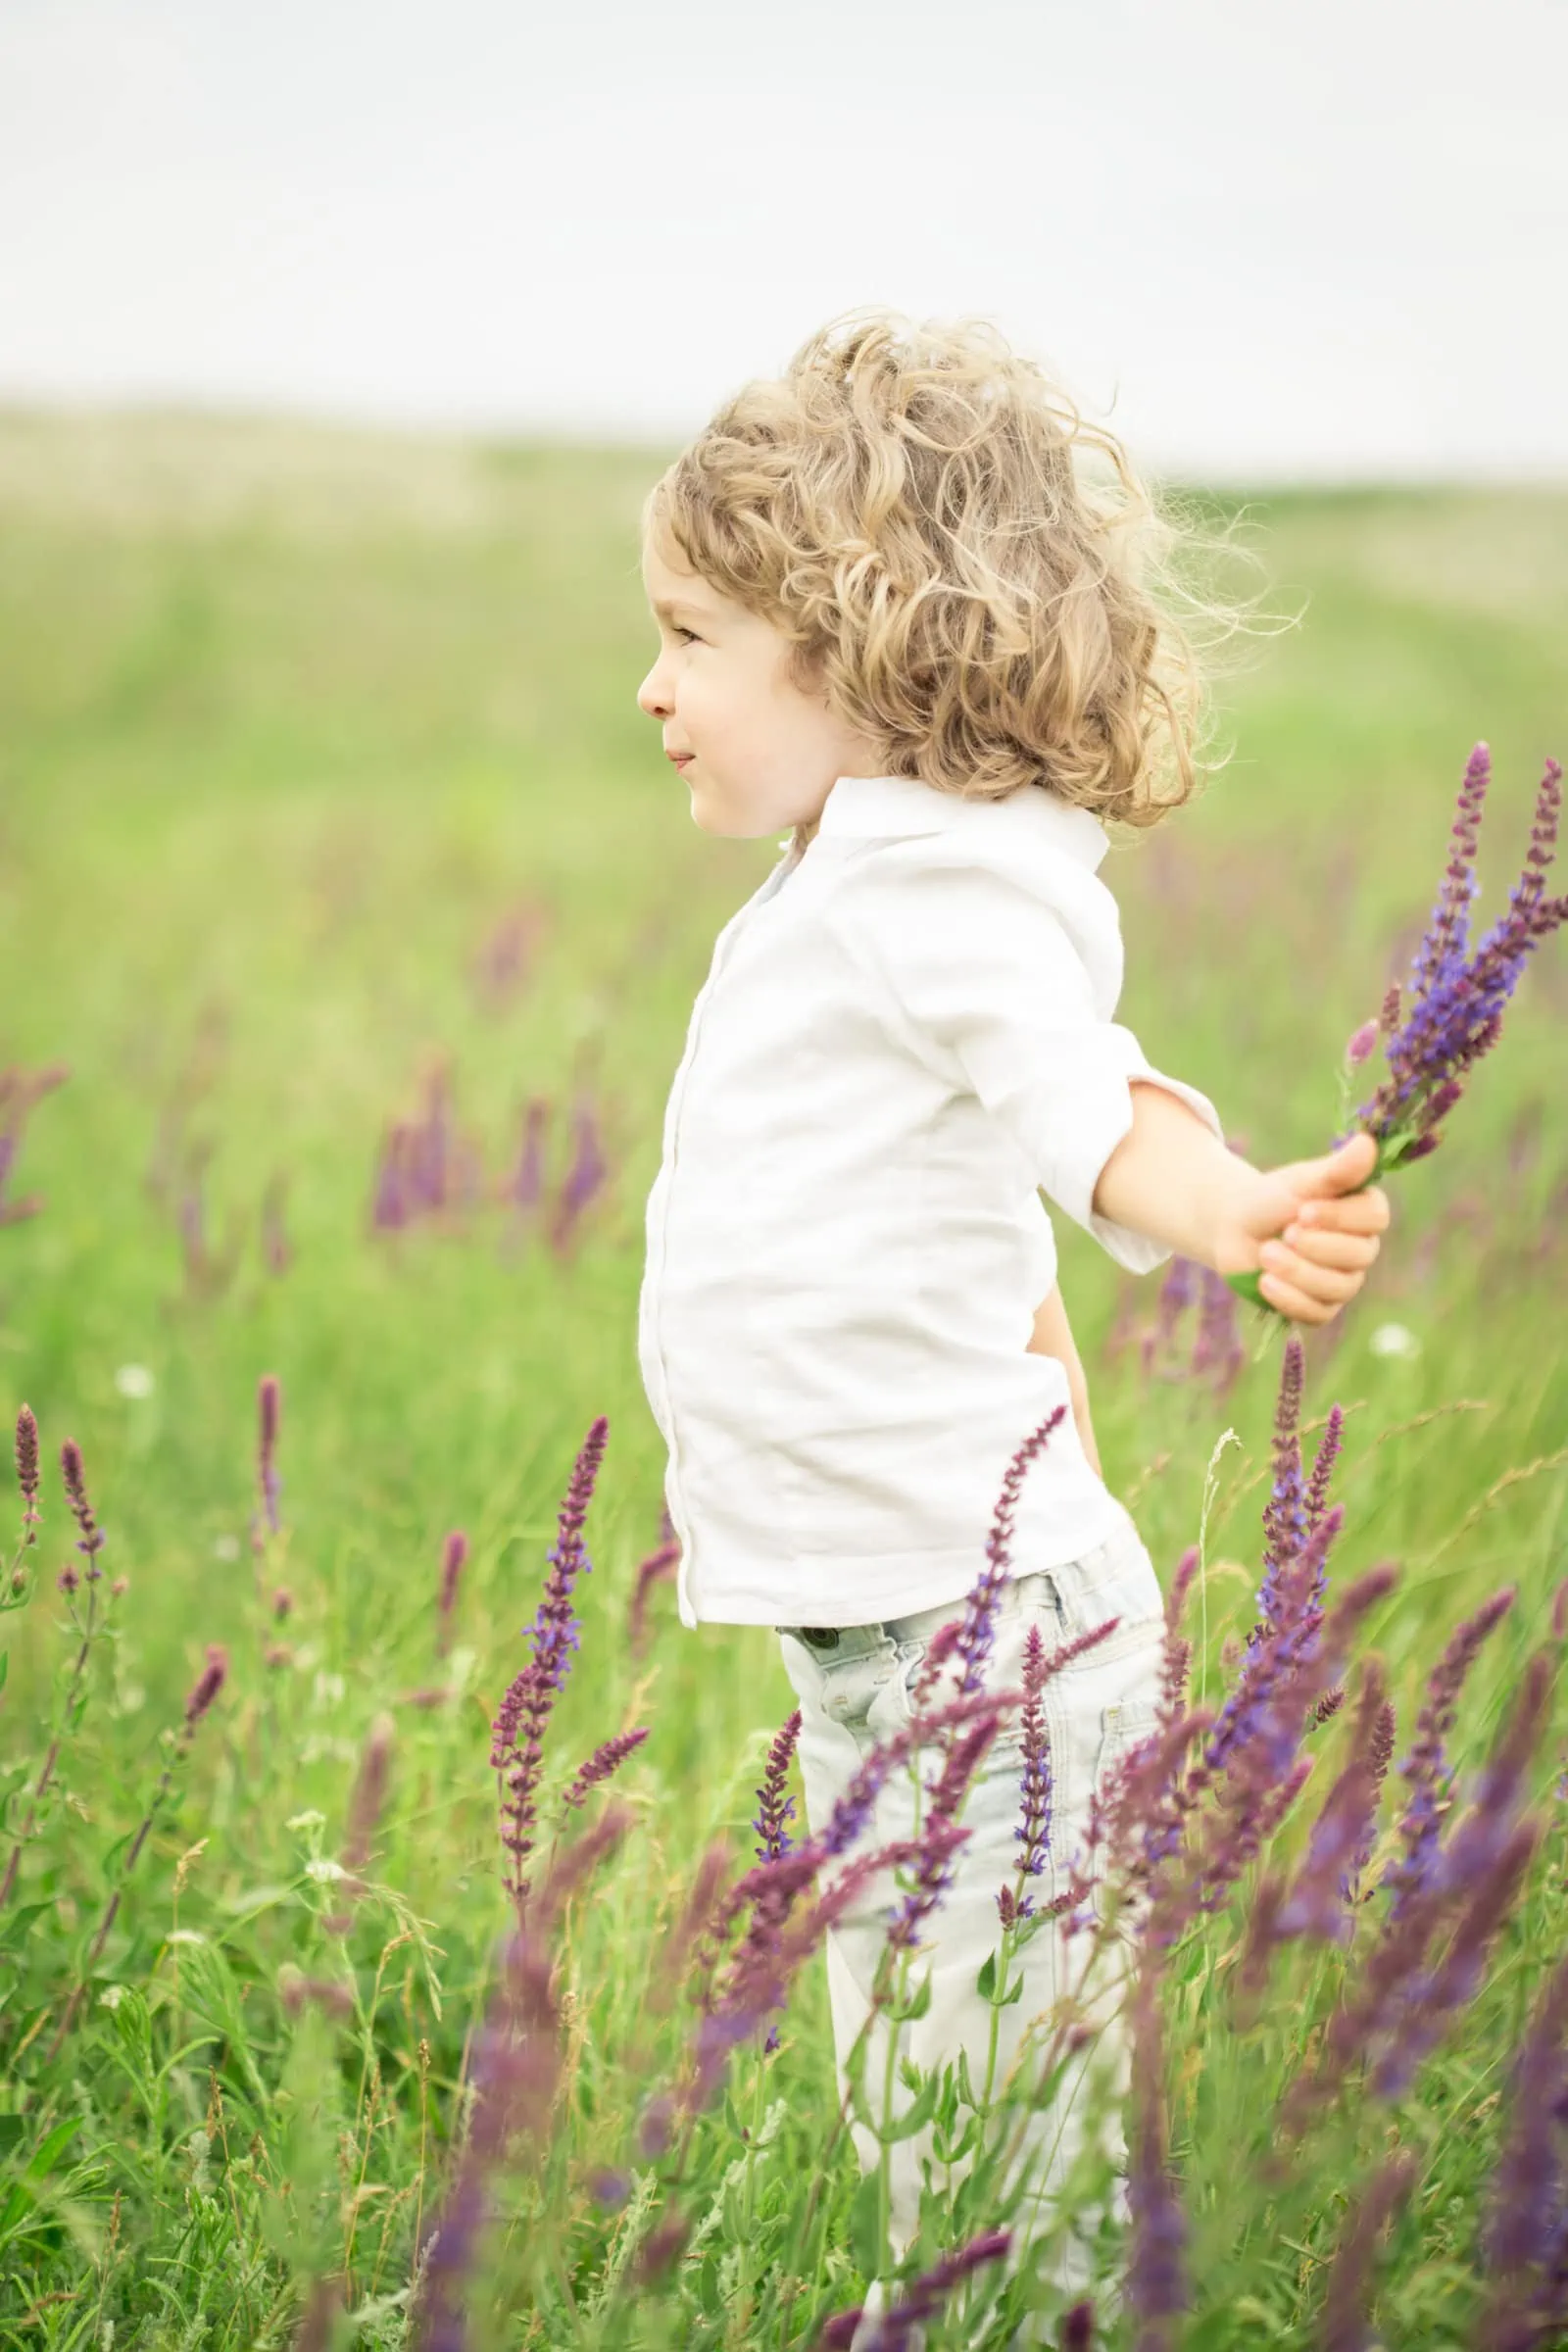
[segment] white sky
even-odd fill
[[[808,331],[855,303],[990,317],[1157,469],[1214,480],[1568,475],[1568,185],[1562,143],[1567,0],[0,0],[0,399],[270,406],[372,420],[648,438],[686,434],[747,375],[778,370]]]

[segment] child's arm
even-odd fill
[[[1035,1312],[1033,1329],[1025,1350],[1060,1359],[1067,1372],[1072,1411],[1085,1454],[1097,1475],[1102,1475],[1092,1425],[1086,1377],[1075,1346],[1058,1283]]]
[[[1294,1321],[1325,1323],[1360,1290],[1389,1222],[1388,1196],[1376,1185],[1360,1190],[1376,1162],[1373,1138],[1359,1133],[1332,1153],[1261,1172],[1225,1147],[1181,1100],[1157,1085],[1132,1080],[1133,1125],[1102,1168],[1093,1194],[1094,1212],[1125,1225],[1222,1274],[1262,1269],[1260,1288],[1268,1302]]]

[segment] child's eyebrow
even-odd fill
[[[700,617],[704,617],[704,608],[699,604],[683,597],[671,600],[657,599],[652,601],[652,611],[658,618],[673,621],[678,612],[689,612]]]

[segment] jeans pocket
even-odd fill
[[[1118,1648],[1138,1646],[1134,1630],[1163,1617],[1165,1598],[1151,1556],[1129,1515],[1124,1526],[1091,1552],[1052,1573],[1058,1578],[1069,1636],[1078,1636],[1112,1618],[1118,1620],[1116,1633],[1109,1638]]]

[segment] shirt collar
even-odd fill
[[[1042,785],[1024,784],[993,801],[966,799],[912,777],[891,775],[871,777],[842,776],[836,779],[824,804],[818,823],[818,836],[839,835],[858,838],[906,837],[1002,823],[1019,826],[1095,870],[1105,855],[1109,840],[1102,825],[1088,811],[1063,802]]]

